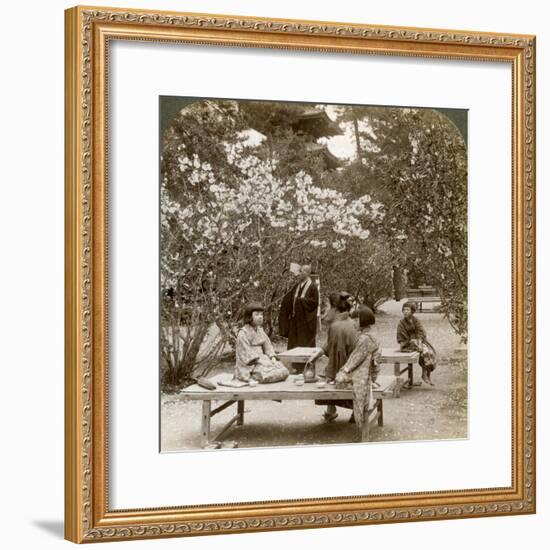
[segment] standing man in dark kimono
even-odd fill
[[[301,265],[298,275],[298,281],[283,298],[279,315],[279,333],[288,339],[287,349],[292,349],[296,347],[315,347],[318,318],[319,294],[317,286],[311,279],[311,265]]]

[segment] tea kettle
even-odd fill
[[[303,373],[304,381],[306,383],[318,382],[316,381],[319,379],[317,379],[315,371],[315,363],[313,362],[308,361],[305,365]]]

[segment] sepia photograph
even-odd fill
[[[65,538],[76,543],[155,539],[298,530],[313,536],[318,528],[384,525],[383,531],[443,520],[491,517],[493,522],[536,513],[536,422],[540,400],[536,401],[536,281],[541,264],[536,262],[536,58],[540,44],[527,23],[508,17],[512,33],[491,29],[495,17],[467,14],[468,30],[453,29],[454,13],[403,8],[403,26],[395,25],[393,9],[378,21],[369,11],[324,20],[320,11],[295,10],[279,7],[279,16],[182,12],[153,9],[76,6],[65,11],[64,294],[65,298],[64,471]]]
[[[159,205],[160,243],[159,276],[160,319],[159,334],[160,452],[468,439],[468,110],[433,107],[302,103],[235,99],[159,96]]]

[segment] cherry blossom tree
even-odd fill
[[[314,186],[310,176],[302,171],[284,180],[274,176],[273,161],[266,162],[251,154],[239,142],[226,144],[227,159],[233,170],[234,178],[220,178],[210,163],[201,159],[197,154],[187,155],[185,146],[181,147],[178,162],[181,189],[176,193],[171,192],[166,178],[161,184],[161,293],[163,297],[161,343],[162,353],[174,381],[187,378],[209,364],[208,360],[220,352],[223,347],[234,342],[243,305],[249,299],[260,299],[268,309],[280,299],[287,265],[306,251],[310,259],[329,250],[343,252],[352,240],[365,241],[369,236],[368,226],[379,214],[368,195],[351,200],[336,190]]]

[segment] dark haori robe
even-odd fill
[[[324,352],[328,357],[328,363],[325,372],[326,381],[334,381],[337,373],[347,362],[355,347],[358,339],[358,333],[353,320],[349,317],[349,313],[337,313],[335,320],[330,325],[327,336],[327,341],[322,347]],[[315,405],[335,405],[346,408],[353,408],[353,404],[352,400],[315,400]]]
[[[316,343],[317,321],[317,315],[319,303],[319,293],[317,287],[310,278],[303,282],[301,282],[292,287],[290,291],[283,297],[279,314],[278,322],[280,335],[288,338],[288,342],[287,349],[292,349],[296,347],[315,347]]]
[[[401,319],[397,328],[397,340],[400,346],[401,351],[416,351],[420,352],[419,361],[420,366],[431,372],[435,369],[437,362],[437,355],[435,350],[431,343],[427,340],[426,332],[420,321],[413,315],[411,317]]]
[[[330,324],[327,335],[327,342],[321,347],[328,358],[328,362],[325,373],[327,380],[334,380],[339,369],[345,364],[355,347],[358,336],[358,333],[354,321],[350,318],[348,312],[337,314],[335,320]]]
[[[333,322],[337,319],[339,314],[338,310],[334,307],[330,307],[330,309],[323,315],[322,320],[322,324],[328,329]]]

